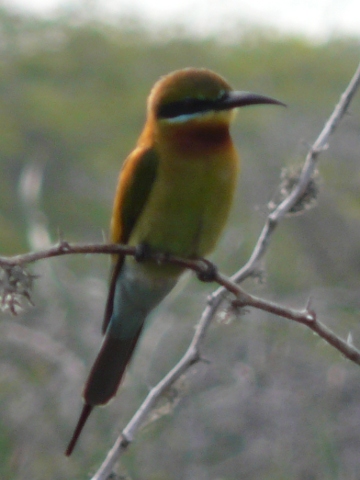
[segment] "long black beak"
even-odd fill
[[[261,104],[271,104],[275,105],[286,106],[286,104],[271,97],[266,96],[250,92],[242,91],[230,91],[216,102],[216,110],[224,110],[252,105]]]

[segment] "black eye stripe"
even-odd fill
[[[182,115],[187,115],[195,113],[199,113],[208,111],[215,110],[219,100],[207,100],[188,98],[183,100],[169,103],[158,108],[157,115],[158,118],[175,118]]]

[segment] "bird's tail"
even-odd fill
[[[83,395],[85,403],[73,436],[65,453],[70,455],[85,424],[94,406],[106,404],[116,393],[139,338],[146,318],[153,308],[166,296],[176,283],[178,277],[169,277],[159,280],[145,274],[138,264],[128,264],[124,263],[119,273],[116,269],[109,295],[110,299],[106,308],[105,319],[106,333],[99,353],[91,370],[83,391]]]
[[[72,437],[65,452],[66,456],[70,456],[74,448],[84,426],[94,406],[107,403],[116,393],[141,333],[143,325],[142,324],[133,338],[122,339],[114,337],[109,333],[105,336],[104,341],[86,382],[83,393],[85,403]]]
[[[87,419],[89,416],[93,408],[93,406],[88,404],[85,404],[80,415],[79,419],[71,439],[69,443],[65,452],[65,456],[70,456],[75,446]]]

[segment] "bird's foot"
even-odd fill
[[[197,276],[200,281],[207,282],[212,282],[216,281],[216,277],[218,272],[218,270],[215,264],[204,258],[200,260],[205,264],[205,268],[200,272],[197,273]]]

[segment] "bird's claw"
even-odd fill
[[[206,267],[202,271],[197,273],[197,277],[200,281],[207,282],[213,282],[216,280],[217,272],[218,272],[217,268],[213,263],[208,260],[203,258],[202,261],[204,263]]]

